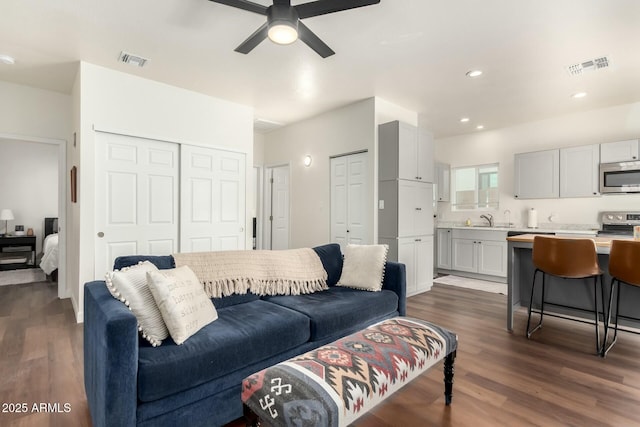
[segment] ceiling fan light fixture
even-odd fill
[[[268,38],[276,44],[287,45],[295,42],[298,38],[298,15],[293,7],[278,5],[274,5],[269,8],[267,13],[268,27]]]
[[[269,39],[275,43],[282,45],[286,45],[290,44],[294,42],[298,39],[298,33],[296,28],[289,22],[276,22],[269,26],[268,35]]]

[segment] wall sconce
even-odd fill
[[[306,155],[304,158],[304,163],[305,167],[309,167],[312,163],[312,157],[310,155]]]

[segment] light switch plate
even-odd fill
[[[382,210],[384,209],[384,200],[379,200],[379,209]]]

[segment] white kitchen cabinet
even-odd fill
[[[471,273],[483,276],[493,276],[503,278],[507,277],[507,232],[487,230],[469,230],[455,229],[452,231],[451,246],[451,270],[461,272]]]
[[[518,199],[559,198],[559,192],[560,182],[559,173],[560,151],[557,149],[551,150],[515,154],[514,159],[514,188],[515,192],[514,197]]]
[[[630,161],[638,160],[640,152],[640,139],[632,139],[623,141],[613,142],[600,144],[600,162],[603,163]]]
[[[417,127],[397,121],[393,121],[379,126],[379,149],[380,157],[379,180],[402,179],[426,182],[433,182],[433,143],[431,135],[422,129],[419,133]]]
[[[436,163],[435,170],[436,176],[438,201],[446,202],[450,201],[450,165],[443,163]]]
[[[433,184],[402,180],[379,181],[379,189],[378,231],[379,236],[388,238],[405,237],[428,234],[433,234]]]
[[[477,254],[476,241],[470,239],[458,238],[452,238],[452,268],[453,270],[477,273],[478,269],[477,264],[478,255]]]
[[[597,144],[592,145],[573,147],[560,149],[560,197],[592,197],[600,195],[599,190],[599,178],[600,146]]]
[[[434,252],[433,243],[434,224],[433,213],[433,171],[432,142],[428,133],[421,134],[419,138],[417,128],[397,121],[379,125],[378,214],[378,242],[389,245],[388,260],[405,263],[407,274],[407,291],[409,295],[431,289],[433,277]]]
[[[380,239],[380,242],[389,246],[388,258],[405,264],[406,270],[407,296],[413,295],[430,290],[433,283],[433,235],[424,235],[412,237],[393,239]]]
[[[437,229],[437,236],[436,243],[437,249],[436,251],[437,255],[437,268],[442,269],[450,270],[452,266],[451,261],[452,246],[451,229]]]
[[[507,277],[507,253],[508,245],[506,241],[479,240],[477,243],[477,257],[478,274],[503,277]]]

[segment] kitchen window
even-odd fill
[[[498,175],[498,164],[492,164],[452,168],[451,173],[452,198],[451,205],[453,211],[476,210],[494,210],[498,208],[499,204]]]

